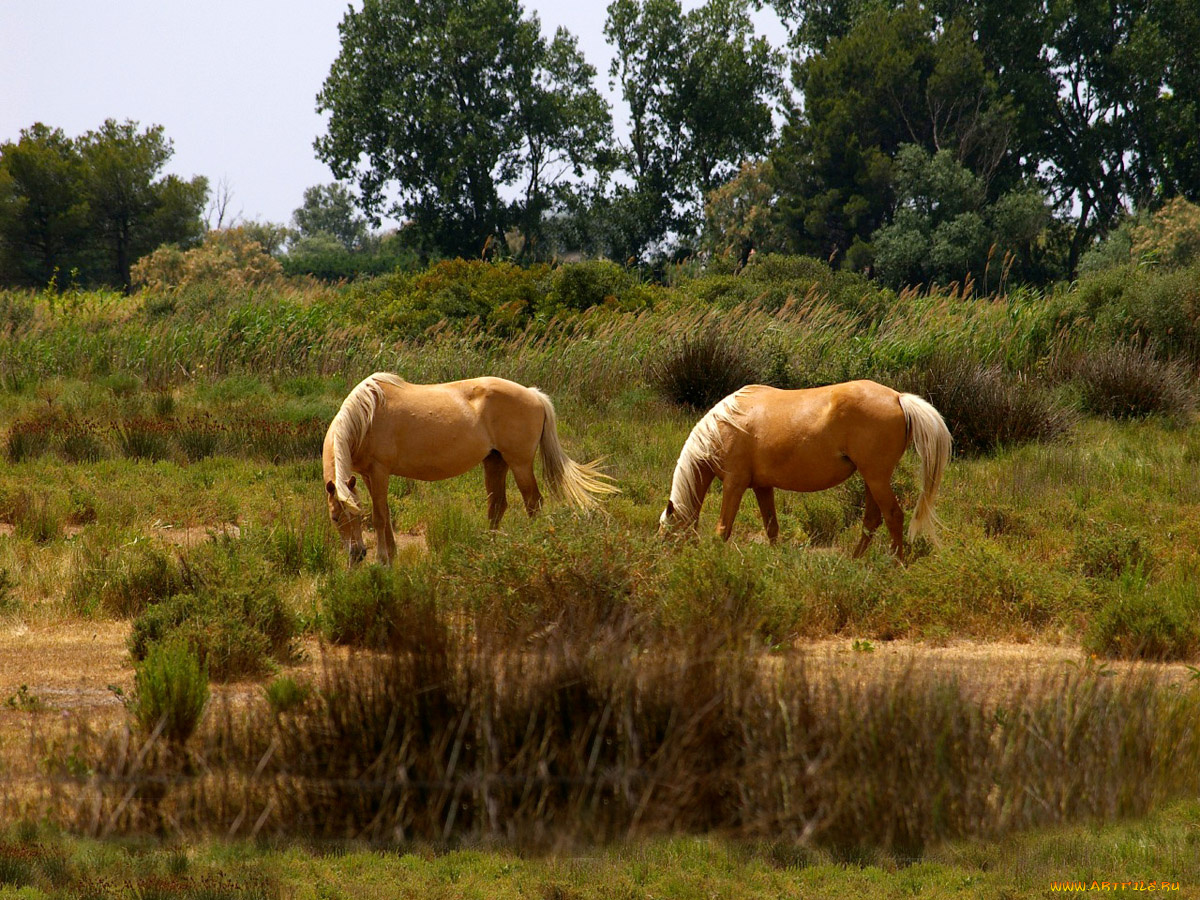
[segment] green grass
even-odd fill
[[[1034,831],[997,842],[961,842],[942,845],[913,860],[882,855],[854,861],[778,843],[744,843],[715,837],[654,840],[600,849],[578,856],[526,856],[486,849],[443,851],[423,846],[397,852],[344,844],[323,853],[304,845],[198,841],[184,849],[146,841],[112,843],[72,837],[31,828],[0,843],[0,856],[14,860],[6,869],[17,877],[0,884],[0,899],[57,900],[89,896],[85,891],[105,883],[109,891],[90,896],[117,897],[154,885],[171,884],[170,898],[199,898],[201,888],[225,886],[228,893],[203,895],[235,898],[282,897],[310,900],[352,897],[371,900],[399,897],[602,900],[613,898],[676,900],[713,897],[747,900],[843,898],[849,896],[948,898],[1039,898],[1054,895],[1054,882],[1163,882],[1180,885],[1166,896],[1200,897],[1200,865],[1195,828],[1200,806],[1182,802],[1136,823]]]

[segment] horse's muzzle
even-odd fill
[[[363,561],[367,554],[366,546],[362,544],[352,544],[349,548],[349,559],[352,566]]]

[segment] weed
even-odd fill
[[[153,647],[137,668],[135,679],[136,691],[128,706],[141,730],[148,734],[160,729],[166,739],[180,745],[184,744],[196,729],[207,704],[209,695],[208,678],[195,654],[184,642],[172,641]]]
[[[759,383],[762,379],[759,365],[753,350],[738,337],[717,325],[709,324],[697,333],[687,335],[668,345],[648,367],[647,378],[668,401],[697,410],[707,410],[722,399],[745,385]]]

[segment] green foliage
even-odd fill
[[[294,210],[292,222],[302,238],[310,238],[321,235],[333,238],[343,249],[350,251],[361,248],[367,237],[367,220],[356,213],[356,203],[352,194],[343,184],[334,183],[327,185],[317,185],[305,189],[302,206]]]
[[[79,549],[67,595],[70,606],[78,613],[90,613],[95,609],[108,615],[122,618],[139,616],[148,608],[177,594],[188,586],[190,575],[177,561],[163,551],[142,541],[113,552],[90,541],[84,543]]]
[[[423,567],[398,570],[377,566],[368,566],[330,575],[324,584],[320,610],[321,629],[324,635],[332,643],[385,649],[408,636],[405,631],[414,616],[428,615],[435,603],[436,594],[432,573]]]
[[[186,644],[178,641],[152,647],[137,669],[135,677],[135,693],[129,704],[131,713],[141,730],[148,734],[160,728],[163,738],[180,745],[186,743],[198,726],[209,698],[208,677],[201,662]]]
[[[1167,660],[1193,660],[1200,651],[1200,594],[1193,576],[1148,584],[1136,572],[1131,577],[1123,578],[1113,596],[1100,608],[1092,620],[1084,637],[1084,645],[1089,651],[1107,656],[1134,659]]]
[[[603,305],[614,306],[624,310],[632,310],[652,305],[651,294],[632,273],[607,259],[557,266],[544,279],[545,293],[540,305],[542,310],[550,314],[565,311],[577,312]]]
[[[1155,559],[1146,544],[1144,538],[1123,528],[1104,523],[1092,522],[1085,526],[1085,530],[1078,538],[1072,555],[1083,574],[1092,578],[1117,578],[1127,574],[1137,577],[1145,577],[1154,569]]]
[[[1131,235],[1131,249],[1133,256],[1143,262],[1166,267],[1179,267],[1200,264],[1200,207],[1182,197],[1175,197],[1169,200],[1146,221],[1133,227]]]

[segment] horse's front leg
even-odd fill
[[[376,553],[378,562],[385,565],[390,564],[394,555],[396,544],[390,521],[390,512],[388,504],[388,486],[391,476],[385,471],[375,470],[365,477],[372,502],[372,521],[377,540]]]
[[[717,528],[717,535],[727,542],[731,536],[733,523],[740,506],[742,497],[749,484],[727,477],[724,481],[724,489],[721,510]]]

